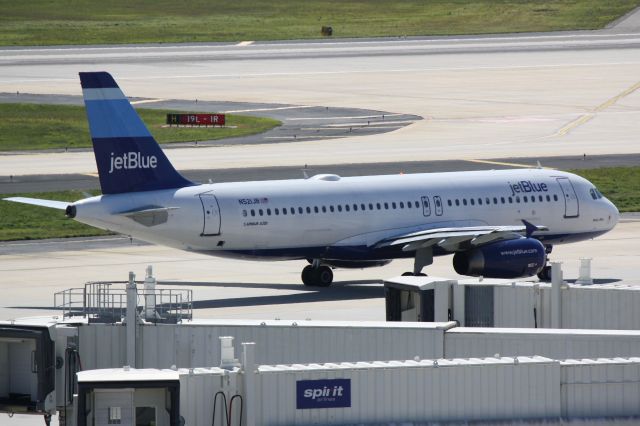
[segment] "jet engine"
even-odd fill
[[[525,277],[536,275],[544,266],[546,257],[544,245],[539,241],[532,238],[521,238],[517,239],[496,242],[465,251],[455,253],[453,260],[453,265],[456,272],[461,275],[476,276],[481,276],[489,278],[503,278],[507,279]]]

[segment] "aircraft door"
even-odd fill
[[[568,178],[563,177],[561,178],[557,178],[558,184],[559,182],[561,188],[564,195],[565,205],[565,213],[564,217],[569,218],[578,217],[579,213],[579,203],[573,186]]]
[[[434,201],[435,211],[436,216],[442,216],[443,212],[443,208],[442,201],[440,196],[435,196],[433,197]]]
[[[199,194],[202,205],[204,218],[203,230],[200,236],[213,236],[220,235],[221,219],[219,205],[214,194],[209,193]]]
[[[423,215],[428,217],[429,216],[431,215],[431,209],[430,204],[429,197],[425,196],[422,196],[421,198],[423,210]]]

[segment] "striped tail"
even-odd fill
[[[109,73],[103,72],[80,72],[80,77],[83,94],[102,192],[104,194],[112,194],[178,188],[195,185],[177,172]]]

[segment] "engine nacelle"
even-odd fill
[[[455,270],[459,275],[480,276],[491,278],[503,278],[507,279],[534,276],[544,267],[546,255],[544,245],[539,241],[532,238],[521,238],[497,242],[462,252],[458,252],[454,255],[453,264]]]

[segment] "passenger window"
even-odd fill
[[[418,208],[420,207],[420,203],[417,201],[415,201],[415,207]]]
[[[341,205],[337,205],[337,209],[339,213],[340,212],[342,211],[342,207]]]
[[[258,213],[259,211],[259,216],[263,216],[263,211],[264,210],[260,209],[259,209]]]
[[[243,217],[246,217],[247,215],[247,210],[243,210],[242,213]]]
[[[387,202],[385,202],[384,205],[385,210],[389,209],[387,208],[389,207]]]
[[[467,200],[465,199],[461,200],[463,201],[463,205],[466,206],[467,204]]]
[[[353,210],[356,211],[358,210],[357,204],[353,204]]]
[[[555,193],[553,196],[554,201],[558,201],[558,197]]]
[[[319,208],[316,206],[314,206],[314,211],[316,214],[319,213]]]
[[[543,202],[543,196],[541,195],[539,195],[539,199],[538,197],[539,202]]]
[[[271,209],[270,208],[265,211],[267,211],[267,215],[270,216],[271,214]]]
[[[366,207],[364,203],[363,202],[360,206],[362,211],[365,211],[366,209]]]
[[[291,215],[295,215],[295,208],[291,207],[290,210]]]
[[[251,211],[251,216],[254,217],[255,215],[255,211],[253,208]]]
[[[513,201],[512,197],[508,197],[508,203],[511,204],[513,203]]]
[[[452,202],[449,198],[447,201],[449,207],[453,206],[452,205]]]
[[[369,210],[373,210],[373,204],[371,203],[369,203]]]
[[[472,206],[475,205],[475,201],[472,197],[470,200],[470,203]]]
[[[345,206],[345,210],[348,212],[350,211],[350,207],[347,203]]]
[[[520,203],[520,198],[521,197],[517,196],[515,198],[516,203]]]
[[[334,206],[332,205],[330,205],[329,208],[331,212],[334,212]]]
[[[322,212],[325,213],[326,213],[326,206],[322,206]]]
[[[396,209],[396,203],[394,202],[392,202],[392,209]]]
[[[307,206],[306,209],[306,211],[309,215],[311,212],[311,208]]]
[[[298,207],[298,212],[299,214],[303,214],[303,209],[302,207]]]
[[[485,200],[487,205],[491,204],[490,198],[488,196]]]
[[[497,197],[494,197],[493,199],[493,203],[497,205],[498,203]]]
[[[502,197],[501,197],[500,201],[501,199],[501,204],[505,204],[505,199],[506,198]]]
[[[282,211],[283,215],[287,215],[287,208],[283,208]]]
[[[523,202],[527,203],[528,202],[528,198],[527,196],[523,196]]]
[[[381,204],[380,203],[376,203],[377,210],[380,210],[381,208]]]
[[[275,215],[279,215],[279,209],[277,208],[275,208],[274,213],[275,211]]]
[[[548,203],[549,202],[551,201],[550,196],[551,195],[546,195],[546,199]]]
[[[483,203],[482,199],[480,198],[478,198],[478,205],[482,205]]]

